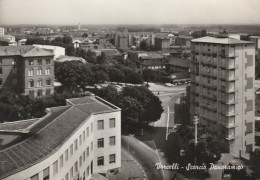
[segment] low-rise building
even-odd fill
[[[170,47],[170,39],[165,37],[161,38],[162,37],[155,37],[155,49],[159,51],[166,49],[169,49]]]
[[[84,179],[88,180],[103,179],[107,179],[101,173],[107,176],[118,171],[121,166],[121,109],[98,97],[92,96],[86,96],[86,97],[67,99],[67,105],[58,107],[46,108],[47,114],[41,118],[0,124],[0,162],[1,166],[0,171],[0,179],[5,180],[45,180],[50,179],[55,180]]]

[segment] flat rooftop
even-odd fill
[[[25,122],[20,121],[16,123],[4,123],[0,124],[0,129],[5,130],[10,130],[10,132],[15,129],[21,130],[25,127],[28,132],[28,137],[13,145],[4,149],[0,150],[0,179],[7,177],[15,173],[23,170],[33,165],[38,163],[47,158],[57,151],[62,144],[71,136],[72,136],[77,129],[82,124],[93,114],[101,114],[103,113],[120,111],[121,109],[96,96],[87,96],[85,97],[69,99],[67,101],[68,105],[59,107],[47,108],[48,114],[42,118],[35,120],[25,120]],[[35,121],[35,124],[32,122]]]
[[[199,38],[191,40],[191,42],[200,43],[206,43],[221,44],[254,44],[254,42],[240,40],[232,38],[224,37],[225,38],[219,37],[213,37],[207,36],[205,37]]]

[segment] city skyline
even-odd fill
[[[227,1],[221,0],[195,0],[165,0],[161,1],[155,0],[112,0],[108,2],[104,0],[78,0],[74,1],[70,0],[47,0],[43,1],[39,0],[0,0],[0,24],[79,24],[77,23],[86,24],[258,24],[260,21],[259,1],[255,0],[248,1],[244,0],[231,0]]]

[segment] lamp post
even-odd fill
[[[193,117],[193,121],[195,126],[195,142],[194,140],[195,144],[195,156],[194,163],[196,166],[196,153],[197,139],[197,126],[199,118],[199,116],[198,115],[194,115]]]

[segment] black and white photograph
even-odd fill
[[[260,0],[0,0],[0,180],[260,180]]]

